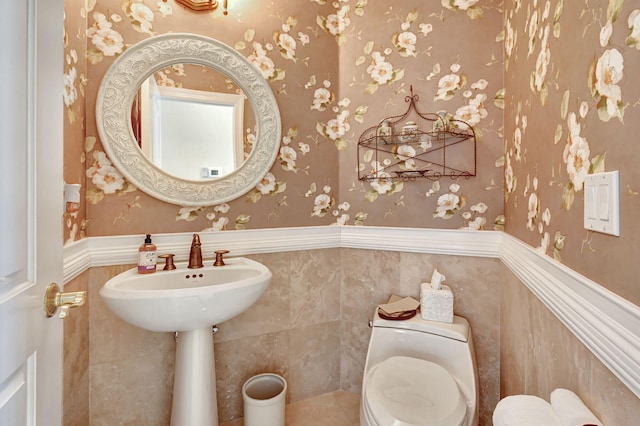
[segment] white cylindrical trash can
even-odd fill
[[[277,374],[269,373],[265,373],[254,376],[245,382],[242,388],[242,392],[244,405],[244,426],[285,426],[285,398],[287,387],[285,379]]]

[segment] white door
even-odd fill
[[[62,421],[62,321],[57,316],[46,320],[43,307],[44,290],[50,282],[62,283],[62,148],[63,0],[17,0],[3,2],[0,17],[0,66],[2,70],[0,81],[0,426],[42,425],[60,425]]]

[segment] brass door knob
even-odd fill
[[[54,316],[59,309],[59,318],[65,318],[68,314],[70,308],[84,305],[86,298],[86,291],[72,292],[65,293],[61,292],[60,288],[57,284],[53,283],[47,287],[45,294],[44,307],[47,318]]]

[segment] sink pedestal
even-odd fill
[[[215,368],[212,326],[178,333],[174,378],[174,386],[171,419],[171,426],[197,425],[202,426],[218,426]]]

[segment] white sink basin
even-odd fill
[[[236,316],[256,302],[268,286],[272,275],[267,267],[250,259],[240,257],[225,259],[226,266],[207,266],[197,269],[188,269],[186,262],[176,263],[177,269],[168,271],[159,270],[151,274],[137,274],[137,268],[128,270],[109,280],[100,291],[101,296],[111,311],[125,321],[147,330],[161,332],[189,331],[219,324]]]
[[[212,326],[230,319],[243,312],[258,300],[269,284],[272,274],[266,266],[246,258],[225,258],[226,265],[189,269],[186,262],[176,263],[177,269],[168,271],[159,270],[151,274],[138,274],[137,268],[130,269],[109,280],[100,291],[100,295],[113,313],[129,323],[150,331],[165,332],[179,332],[177,338],[171,422],[172,426],[192,425],[205,426],[218,426],[217,413],[214,347]]]

